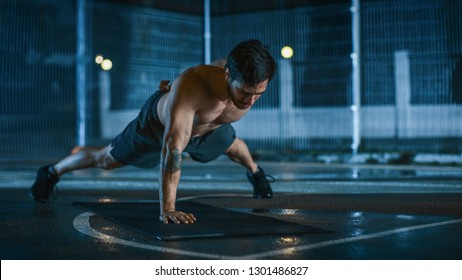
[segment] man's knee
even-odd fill
[[[123,166],[123,164],[115,160],[111,153],[109,152],[114,148],[110,145],[105,147],[98,151],[96,158],[98,166],[99,167],[106,170],[110,170]]]
[[[80,154],[80,156],[84,158],[91,166],[104,169],[109,170],[122,166],[119,162],[117,162],[111,154],[112,146],[111,145],[104,147],[79,147],[78,151],[74,148],[73,153]]]
[[[241,140],[238,138],[236,138],[231,145],[225,152],[227,155],[231,155],[239,153],[244,146],[245,148],[245,143]]]

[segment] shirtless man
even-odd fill
[[[31,197],[36,201],[42,203],[53,201],[56,197],[56,184],[64,173],[79,169],[97,167],[109,170],[127,165],[131,165],[143,168],[155,167],[160,163],[159,183],[160,221],[167,223],[193,223],[197,220],[192,213],[185,213],[175,209],[177,189],[180,178],[182,163],[182,153],[186,152],[195,160],[201,162],[209,162],[225,152],[232,161],[239,163],[247,169],[247,177],[253,186],[255,198],[272,198],[272,191],[265,173],[253,160],[246,144],[236,136],[231,123],[240,120],[264,93],[269,82],[274,76],[276,67],[275,62],[264,45],[255,39],[239,43],[230,53],[223,68],[209,65],[201,65],[187,69],[175,79],[169,87],[161,82],[161,89],[152,95],[143,106],[139,114],[108,146],[101,148],[82,147],[56,164],[41,167],[37,173],[36,180],[31,188]]]

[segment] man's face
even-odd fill
[[[262,95],[266,90],[267,85],[268,83],[268,79],[258,84],[254,87],[250,87],[243,84],[235,80],[231,81],[228,74],[227,78],[229,86],[230,97],[233,103],[238,109],[245,110],[249,109]]]

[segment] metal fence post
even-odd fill
[[[211,38],[210,13],[210,0],[204,0],[204,63],[207,65],[211,63]]]
[[[360,18],[360,0],[352,0],[352,5],[350,9],[352,16],[352,37],[353,51],[351,55],[353,71],[352,76],[353,97],[352,99],[353,103],[351,107],[352,112],[353,116],[353,127],[352,144],[351,146],[353,154],[357,154],[359,147],[361,143],[361,117],[360,113],[361,105],[361,50],[360,31],[361,27]]]
[[[87,0],[77,0],[77,48],[76,59],[76,80],[77,114],[77,146],[84,146],[86,143],[86,109],[87,105],[86,90],[86,31],[86,26],[85,17],[86,19],[85,2]]]

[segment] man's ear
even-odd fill
[[[229,68],[225,68],[225,79],[228,83],[230,80],[230,75]]]

